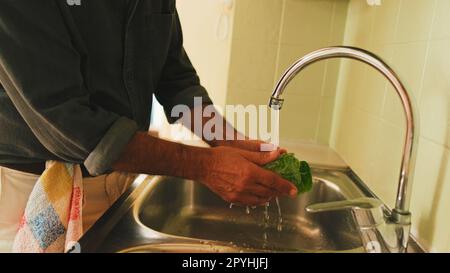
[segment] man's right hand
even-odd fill
[[[272,198],[285,195],[295,197],[297,193],[297,189],[293,184],[274,173],[263,168],[262,166],[278,158],[283,151],[279,150],[268,152],[255,152],[227,147],[218,147],[209,149],[209,155],[202,160],[202,168],[197,179],[226,201],[244,205],[261,205],[271,200]]]

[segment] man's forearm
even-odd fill
[[[195,179],[201,175],[211,155],[211,151],[206,148],[191,146],[165,140],[152,136],[145,132],[138,132],[127,145],[118,160],[113,165],[113,170],[120,171],[158,175],[167,175]],[[230,132],[235,140],[239,133],[217,112],[214,113],[219,116],[211,117],[202,117],[202,124],[201,128],[212,118],[218,118],[223,119],[223,128],[215,128],[224,137],[220,138],[225,139]],[[212,146],[219,146],[220,139],[206,140],[203,134],[202,139]],[[191,125],[195,123],[194,114],[189,121]],[[189,126],[192,131],[193,127],[185,123],[184,126]]]
[[[167,175],[187,178],[190,179],[197,179],[201,174],[210,152],[208,148],[195,147],[168,141],[154,137],[144,132],[138,132],[127,145],[118,161],[112,166],[115,171],[120,171],[136,173],[142,173],[156,175]]]

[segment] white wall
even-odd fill
[[[231,47],[231,36],[233,20],[233,10],[226,9],[223,4],[223,0],[177,0],[177,8],[183,29],[184,39],[184,46],[190,58],[200,77],[202,85],[206,88],[214,103],[224,108],[226,98],[230,55]],[[156,101],[153,110],[152,128],[159,131],[161,136],[170,138],[170,127],[166,120],[161,106]],[[217,36],[217,24],[222,14],[228,15],[229,33],[225,40]],[[225,29],[223,20],[220,28],[219,26],[219,34],[223,33]]]
[[[226,97],[231,44],[232,16],[232,12],[230,12],[229,29],[230,34],[224,41],[218,38],[216,32],[218,20],[224,11],[223,4],[223,0],[177,0],[177,6],[182,24],[185,40],[185,48],[189,55],[200,76],[202,83],[207,89],[215,104],[224,106]]]

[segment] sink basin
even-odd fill
[[[260,251],[287,251],[291,252],[340,251],[351,251],[362,247],[359,233],[350,211],[339,211],[316,214],[309,214],[304,208],[311,203],[326,202],[362,197],[363,193],[342,172],[335,172],[314,170],[314,185],[312,191],[294,199],[284,198],[279,198],[282,222],[280,222],[278,207],[275,200],[267,207],[248,208],[231,206],[198,182],[169,177],[160,177],[154,180],[143,195],[135,208],[135,216],[141,224],[155,231],[174,238],[179,237],[193,239],[217,241],[232,246]]]
[[[279,230],[278,208],[275,202],[271,203],[268,209],[269,221],[265,221],[265,207],[252,209],[247,213],[245,208],[229,205],[199,183],[176,178],[140,175],[119,199],[79,241],[82,253],[109,253],[116,252],[137,253],[174,252],[178,253],[255,252],[367,252],[361,243],[360,235],[350,211],[340,211],[315,214],[308,214],[304,208],[311,203],[334,201],[364,197],[375,197],[350,169],[334,167],[313,167],[314,185],[310,193],[301,195],[295,199],[280,198],[282,220],[281,230]],[[419,253],[424,251],[411,237],[408,252]]]

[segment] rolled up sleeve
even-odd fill
[[[183,46],[183,36],[180,21],[177,13],[175,13],[174,23],[172,30],[172,38],[169,52],[155,95],[158,100],[163,106],[169,122],[173,123],[178,119],[171,116],[171,111],[173,107],[180,104],[188,106],[190,108],[194,107],[194,97],[201,97],[203,104],[212,104],[212,101],[204,87],[200,85],[200,80]]]
[[[83,61],[79,50],[74,46],[61,14],[61,9],[57,1],[2,0],[0,6],[0,81],[14,105],[41,144],[59,159],[68,162],[84,164],[92,175],[98,175],[108,171],[123,149],[139,128],[131,119],[106,110],[90,101],[90,94],[81,71]]]

